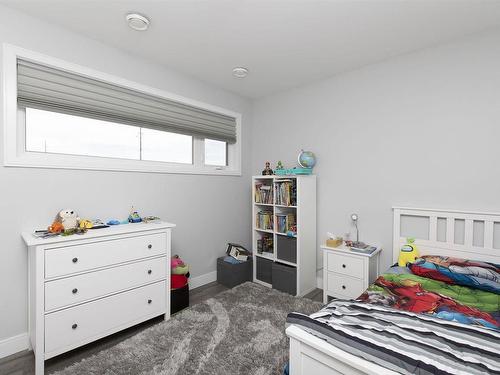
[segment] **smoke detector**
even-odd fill
[[[130,28],[131,28],[137,31],[146,31],[148,28],[150,24],[150,20],[145,16],[135,13],[130,13],[126,15],[126,20]]]
[[[245,78],[248,74],[248,69],[243,67],[235,67],[232,71],[233,76],[237,78]]]

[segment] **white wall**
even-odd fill
[[[118,172],[7,168],[0,165],[0,273],[0,343],[2,339],[27,332],[27,253],[20,236],[21,231],[47,226],[59,210],[66,207],[74,208],[82,217],[125,218],[132,204],[144,215],[155,214],[178,225],[173,234],[173,253],[179,253],[190,265],[194,277],[215,271],[215,258],[224,254],[226,242],[231,241],[250,244],[249,169],[249,152],[251,113],[251,103],[245,99],[124,53],[95,41],[77,35],[0,6],[0,42],[6,42],[191,98],[243,113],[243,177],[157,174]]]
[[[500,211],[500,177],[498,165],[500,157],[500,31],[467,38],[457,42],[403,56],[341,75],[322,82],[259,100],[255,103],[252,136],[252,163],[254,171],[262,170],[266,159],[274,164],[280,159],[290,166],[295,165],[296,155],[301,148],[314,151],[319,159],[315,172],[318,176],[318,243],[324,243],[326,230],[342,234],[352,230],[349,217],[352,212],[359,212],[361,240],[381,243],[385,249],[382,255],[382,266],[387,267],[391,262],[392,206],[397,205]],[[318,268],[323,265],[318,251]]]

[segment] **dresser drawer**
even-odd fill
[[[49,357],[95,340],[154,316],[160,315],[165,312],[166,304],[165,282],[156,283],[84,304],[45,315],[45,351]]]
[[[165,257],[152,259],[87,273],[47,282],[45,284],[45,311],[48,311],[102,296],[155,281],[165,279],[166,273],[167,261]]]
[[[327,291],[328,293],[338,297],[353,298],[357,298],[363,293],[365,289],[363,280],[358,279],[339,274],[328,272],[327,277]]]
[[[51,249],[45,250],[45,277],[48,278],[67,275],[106,266],[162,254],[166,254],[167,239],[165,233],[155,234],[112,240],[91,243]]]
[[[364,278],[364,264],[363,260],[357,257],[353,257],[346,255],[329,252],[327,255],[327,270],[333,272],[354,277],[360,278],[360,279]]]

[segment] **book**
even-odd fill
[[[378,247],[370,245],[365,244],[361,244],[357,246],[351,246],[350,249],[351,251],[363,254],[372,254],[376,249],[377,251]]]
[[[233,258],[241,262],[244,262],[248,260],[248,256],[246,252],[246,251],[236,247],[233,247],[230,251],[229,255]]]
[[[288,206],[296,206],[297,202],[296,195],[296,180],[280,180],[275,182],[275,200],[277,205]]]
[[[267,185],[262,183],[256,183],[255,188],[255,203],[270,204],[274,203],[273,202],[273,194],[271,185]]]
[[[288,214],[276,214],[276,220],[277,232],[284,233],[286,234],[289,230],[295,229],[294,232],[296,232],[296,228],[291,228],[295,226],[296,221],[295,214],[291,213],[286,213]]]
[[[259,211],[256,216],[256,228],[260,229],[269,230],[273,230],[273,215],[272,211]]]

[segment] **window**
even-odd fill
[[[208,139],[205,139],[205,165],[222,166],[227,166],[227,144],[226,142]]]
[[[239,175],[241,166],[241,114],[194,101],[128,81],[11,46],[5,44],[3,53],[4,73],[5,146],[4,165],[9,166],[19,166],[109,170],[122,170],[169,173],[222,174]]]

